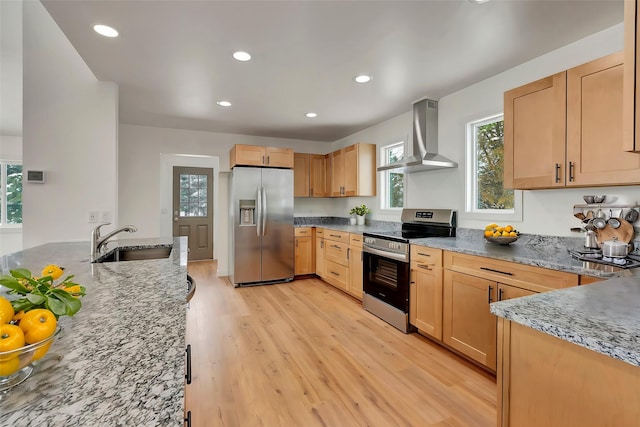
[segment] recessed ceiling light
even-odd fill
[[[231,105],[232,104],[228,101],[218,101],[217,104],[223,107],[230,107]]]
[[[310,113],[306,113],[305,116],[309,118],[313,118],[317,117],[317,114],[312,112],[308,112]]]
[[[364,83],[368,82],[372,80],[372,77],[368,75],[363,74],[355,77],[354,76],[354,81],[358,82],[359,83]]]
[[[93,26],[94,31],[95,31],[99,34],[104,36],[113,38],[118,36],[118,31],[111,27],[104,25],[98,24]]]
[[[490,1],[488,0],[468,0],[472,3],[476,4],[480,4]]]
[[[233,53],[233,56],[236,60],[241,61],[243,62],[248,61],[251,59],[251,55],[249,53],[242,51],[238,51]]]

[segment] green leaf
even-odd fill
[[[21,299],[11,301],[12,306],[14,310],[16,313],[23,310],[27,311],[31,309],[35,306],[29,301],[25,298],[21,298]]]
[[[25,296],[31,303],[35,305],[39,305],[45,302],[45,298],[41,295],[31,293],[27,293]]]
[[[55,296],[52,295],[47,297],[47,299],[45,303],[48,309],[54,313],[56,317],[61,316],[67,314],[67,307],[65,303],[61,301]]]
[[[29,289],[24,286],[18,282],[16,278],[6,275],[2,275],[4,276],[0,276],[0,284],[19,293],[23,294],[30,293]]]
[[[13,270],[10,270],[11,275],[16,278],[31,279],[32,275],[30,271],[26,269],[17,269]]]
[[[79,299],[72,296],[67,292],[63,290],[59,289],[54,289],[51,293],[61,301],[65,304],[66,308],[65,314],[72,316],[79,311],[82,305],[81,301]]]

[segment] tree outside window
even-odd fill
[[[382,181],[383,194],[381,207],[384,209],[398,209],[404,207],[404,194],[405,180],[404,173],[392,170],[383,172]],[[385,164],[393,163],[401,159],[404,154],[404,142],[398,142],[382,148],[382,157]]]
[[[504,166],[504,129],[503,116],[499,115],[478,121],[469,124],[473,156],[472,163],[473,167],[472,175],[471,210],[476,212],[483,211],[493,211],[514,212],[514,191],[504,188],[503,184]]]
[[[0,162],[0,225],[9,224],[22,224],[22,165],[18,163]]]

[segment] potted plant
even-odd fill
[[[365,215],[366,215],[372,212],[371,211],[365,204],[361,204],[363,205],[353,207],[350,211],[351,216],[352,215],[356,215],[357,219],[357,225],[364,225],[365,221]]]

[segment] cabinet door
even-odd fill
[[[265,152],[265,156],[264,165],[269,167],[294,168],[294,154],[293,150],[288,148],[266,147]]]
[[[502,301],[536,294],[537,292],[532,291],[512,286],[500,283],[498,285],[498,301]]]
[[[295,238],[295,275],[314,274],[313,239],[310,235],[304,237],[300,236]]]
[[[325,260],[324,250],[325,242],[324,238],[320,238],[316,237],[316,273],[319,277],[324,278],[325,276],[325,265],[324,258]]]
[[[640,88],[636,90],[636,81],[640,81],[640,67],[638,67],[636,53],[638,51],[637,46],[640,39],[637,35],[637,30],[639,26],[640,17],[636,16],[637,0],[624,1],[624,35],[623,106],[623,146],[626,151],[636,152],[640,151],[640,104]]]
[[[302,153],[294,153],[294,197],[309,197],[310,193],[310,155]]]
[[[489,304],[496,300],[496,282],[456,272],[445,270],[444,274],[443,321],[443,341],[449,346],[494,371],[496,370],[496,348],[497,324],[496,317],[490,312]]]
[[[345,166],[344,171],[344,196],[355,196],[359,195],[358,188],[358,177],[359,175],[358,170],[360,166],[358,159],[358,143],[343,149],[344,163]]]
[[[622,138],[623,54],[619,52],[568,70],[567,75],[567,156],[569,171],[567,186],[586,186],[628,184],[640,184],[640,158],[638,154],[625,151]]]
[[[241,145],[239,144],[235,146],[235,164],[241,165],[258,166],[263,166],[265,163],[265,147],[259,146],[245,145]]]
[[[344,174],[345,170],[344,155],[344,150],[339,150],[334,152],[329,155],[330,159],[331,167],[331,186],[330,197],[344,197]]]
[[[410,298],[416,302],[412,303],[410,309],[410,319],[413,319],[412,324],[417,327],[420,331],[440,340],[442,339],[442,308],[443,304],[442,285],[442,268],[420,263],[412,264],[411,275],[411,285],[414,290]]]
[[[352,244],[349,248],[349,272],[350,276],[349,285],[349,293],[362,301],[363,297],[363,267],[362,248]]]
[[[309,176],[310,180],[309,187],[309,193],[310,197],[328,197],[328,193],[327,176],[326,172],[328,159],[326,155],[310,155],[310,169]]]
[[[505,92],[504,99],[504,188],[527,189],[561,187],[565,185],[565,147],[566,111],[566,71],[554,75]]]

